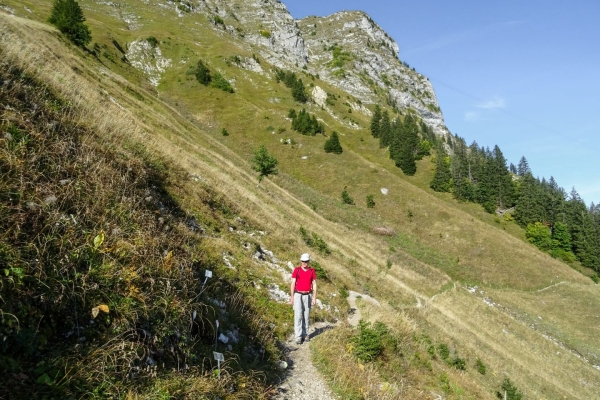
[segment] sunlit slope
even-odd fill
[[[521,303],[520,293],[563,281],[572,282],[556,302],[568,313],[567,304],[578,304],[597,293],[590,280],[503,231],[501,223],[496,228],[488,215],[456,207],[451,199],[435,195],[413,184],[417,178],[404,178],[366,131],[368,117],[357,117],[363,128],[351,131],[315,106],[308,107],[340,134],[344,152],[340,157],[323,153],[324,137],[305,137],[292,132],[285,116],[290,107],[299,108],[283,85],[275,83],[264,64],[265,75],[228,66],[222,58],[248,51],[234,39],[201,24],[202,34],[194,40],[209,43],[185,62],[176,59],[160,85],[158,98],[108,69],[110,62],[103,67],[68,54],[61,43],[38,25],[2,16],[1,46],[24,63],[36,66],[51,85],[61,86],[68,97],[78,97],[89,112],[89,124],[116,124],[114,129],[143,138],[149,148],[173,158],[190,173],[217,188],[249,216],[267,228],[269,246],[292,259],[302,245],[298,233],[300,225],[321,235],[335,253],[321,260],[337,282],[358,290],[368,290],[376,297],[402,307],[429,304],[422,316],[438,334],[447,336],[493,365],[498,374],[506,372],[526,393],[547,398],[593,398],[598,391],[599,372],[568,349],[563,349],[521,320],[510,316],[510,311],[537,309],[543,319],[551,319],[556,310],[534,306],[536,296],[525,292]],[[200,55],[236,81],[235,95],[201,86],[184,74]],[[431,298],[453,281],[512,289],[510,299],[498,299],[508,310],[486,305],[481,298],[459,289]],[[257,184],[256,173],[250,169],[251,152],[263,143],[280,162],[280,175]],[[574,348],[594,348],[593,323],[582,322],[590,333],[576,337],[569,318],[555,318],[561,342],[579,341]],[[176,24],[168,27],[171,40],[193,40],[187,26]],[[104,26],[98,37],[111,26],[102,22],[111,16],[89,13],[91,26]],[[373,235],[371,228],[384,226],[395,230],[395,237]],[[356,202],[355,206],[342,205],[339,197],[345,186]],[[366,209],[364,202],[366,194],[375,194],[376,209]],[[292,138],[297,143],[294,147],[280,143],[280,138]],[[339,94],[343,93],[315,79],[315,83]],[[135,32],[141,38],[156,33],[150,30]],[[284,133],[273,133],[268,127],[286,127]],[[109,34],[124,42],[119,28]],[[141,100],[125,88],[131,87],[141,92]],[[221,136],[222,127],[227,128],[231,136]],[[386,269],[386,260],[392,261],[392,268]],[[381,188],[388,188],[388,195],[381,194]],[[113,69],[128,72],[128,66]],[[91,11],[95,3],[85,3]],[[138,79],[135,70],[129,76]]]

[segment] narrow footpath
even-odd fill
[[[329,388],[320,373],[313,364],[309,347],[311,343],[304,343],[297,346],[293,333],[284,344],[284,352],[286,356],[285,374],[281,383],[277,388],[277,394],[274,399],[281,400],[339,400],[339,397],[334,395]],[[370,300],[378,304],[376,300],[364,295],[351,291],[347,299],[350,307],[350,311],[348,317],[348,321],[351,326],[357,326],[361,318],[361,314],[356,304],[357,297],[366,297]],[[311,324],[310,335],[311,340],[318,340],[318,336],[329,329],[333,329],[337,326],[331,323],[323,322]]]

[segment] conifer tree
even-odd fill
[[[278,161],[275,157],[271,156],[265,146],[261,145],[258,150],[254,151],[254,156],[252,160],[252,169],[259,173],[259,183],[266,177],[270,175],[277,175],[278,173],[276,168]]]
[[[405,119],[403,124],[401,138],[402,142],[400,151],[398,156],[395,160],[395,164],[402,169],[403,173],[410,176],[415,174],[416,170],[415,155],[419,140],[418,135],[418,127],[413,117],[409,114]]]
[[[325,142],[324,149],[326,153],[328,153],[341,154],[343,151],[342,147],[339,141],[338,135],[336,131],[333,131],[331,137]]]
[[[543,197],[540,182],[531,175],[531,173],[527,173],[522,179],[518,191],[518,195],[516,203],[514,216],[516,221],[523,227],[536,222],[544,222],[548,220],[545,208],[543,206]]]
[[[449,158],[441,145],[437,147],[436,154],[436,167],[435,171],[434,176],[429,186],[435,191],[440,192],[449,192],[451,188],[450,158]]]
[[[384,148],[390,145],[392,135],[391,124],[389,114],[386,109],[383,113],[380,123],[379,130],[380,128],[380,135],[379,137],[380,141],[380,148]]]
[[[531,170],[527,161],[525,157],[523,156],[522,156],[518,164],[517,169],[517,174],[522,177],[526,175],[527,173],[531,173]]]
[[[304,85],[301,79],[297,79],[292,85],[291,90],[292,88],[292,97],[297,101],[301,103],[305,103],[308,99],[308,95],[306,93]]]
[[[391,137],[389,147],[389,155],[390,159],[395,160],[399,157],[401,151],[402,145],[401,131],[402,129],[402,122],[398,116],[391,125]]]
[[[199,60],[195,71],[195,75],[198,82],[205,86],[207,86],[211,83],[212,77],[210,73],[210,70],[205,65],[202,60]]]
[[[370,125],[370,129],[373,137],[375,138],[379,138],[380,136],[380,121],[382,117],[381,113],[381,109],[379,105],[375,105],[375,110],[372,117]]]
[[[54,0],[53,7],[48,22],[49,22],[58,28],[57,29],[76,45],[84,48],[92,39],[90,29],[84,24],[85,20],[83,12],[76,0]]]

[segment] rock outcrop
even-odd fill
[[[447,131],[432,85],[426,77],[409,68],[407,64],[401,62],[398,57],[399,48],[395,41],[384,31],[364,12],[356,11],[348,12],[344,11],[325,17],[307,17],[297,22],[305,39],[309,57],[308,70],[327,82],[340,88],[367,104],[379,103],[384,99],[391,105],[401,110],[410,108],[416,111],[426,123],[433,128],[436,134],[445,135]]]

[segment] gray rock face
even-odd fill
[[[200,9],[224,18],[235,16],[235,20],[243,27],[239,33],[246,41],[262,48],[261,55],[271,64],[283,68],[289,68],[297,66],[302,67],[306,64],[308,58],[302,36],[296,22],[282,2],[275,0],[204,0],[205,7]],[[226,27],[227,31],[233,32],[236,28]]]
[[[439,135],[445,135],[447,131],[432,85],[426,77],[412,70],[398,59],[399,48],[393,39],[384,31],[365,13],[356,11],[348,12],[343,11],[326,17],[307,17],[297,22],[305,39],[309,57],[308,70],[314,74],[318,74],[320,78],[354,96],[366,104],[373,104],[385,101],[399,109],[413,109]]]

